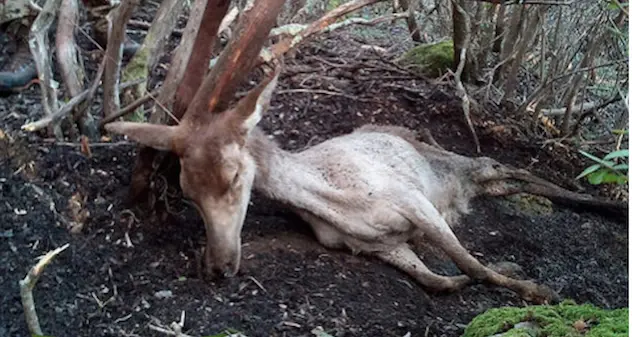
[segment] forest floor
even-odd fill
[[[20,131],[20,126],[41,116],[39,87],[35,86],[0,100],[0,307],[0,336],[27,336],[18,284],[40,255],[69,242],[70,246],[49,265],[33,293],[43,331],[49,336],[162,336],[148,325],[167,325],[186,313],[185,333],[196,336],[212,335],[230,327],[251,336],[309,336],[318,325],[334,336],[439,336],[459,336],[471,318],[492,307],[526,305],[514,292],[481,283],[452,294],[428,294],[409,277],[375,259],[322,248],[303,220],[255,192],[244,226],[242,269],[235,278],[210,283],[199,278],[196,259],[204,242],[204,225],[194,210],[183,203],[173,205],[168,216],[157,215],[141,207],[130,208],[124,203],[136,149],[135,144],[119,141],[92,144],[90,157],[81,152],[78,144],[55,142]],[[406,29],[397,26],[379,37],[340,32],[323,37],[300,48],[282,76],[270,109],[261,124],[286,150],[297,150],[347,132],[365,123],[393,124],[416,129],[426,126],[445,149],[471,156],[484,155],[521,168],[568,188],[586,163],[566,148],[520,141],[510,133],[495,132],[509,113],[473,116],[482,147],[477,155],[472,139],[464,121],[460,101],[448,86],[435,84],[410,75],[360,45],[394,46],[391,40],[406,38]],[[508,260],[522,266],[526,277],[549,286],[566,298],[607,308],[628,307],[628,221],[556,206],[539,211],[521,210],[507,198],[482,198],[474,200],[471,213],[455,231],[461,242],[485,264]],[[421,253],[431,269],[446,274],[460,273],[453,263],[427,250]],[[96,64],[89,64],[91,77]]]

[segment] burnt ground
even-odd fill
[[[231,327],[252,336],[308,336],[317,325],[336,336],[435,336],[460,336],[465,325],[476,315],[492,307],[526,304],[512,292],[480,283],[453,294],[430,294],[402,273],[374,259],[321,248],[305,223],[270,200],[254,194],[244,228],[242,269],[236,278],[214,282],[199,279],[196,259],[204,242],[204,226],[194,210],[183,203],[173,203],[167,216],[124,204],[136,147],[123,141],[93,144],[91,158],[81,153],[78,144],[51,142],[38,135],[21,133],[19,126],[40,115],[38,87],[0,99],[2,139],[0,149],[0,306],[0,336],[27,336],[17,283],[41,254],[69,242],[71,246],[53,261],[38,283],[34,295],[43,331],[50,336],[162,336],[148,327],[148,323],[168,325],[186,311],[185,332],[191,335],[209,335]],[[413,128],[428,127],[440,144],[457,153],[475,155],[473,143],[462,117],[461,105],[451,89],[410,76],[374,55],[358,54],[360,44],[380,44],[367,37],[361,38],[340,34],[305,46],[288,65],[269,111],[261,124],[285,149],[296,150],[346,132],[367,122],[395,124]],[[481,198],[474,201],[472,211],[455,233],[482,262],[513,261],[522,267],[527,277],[548,285],[567,298],[608,308],[628,307],[628,222],[556,206],[550,214],[540,215],[520,212],[497,199]],[[533,172],[566,187],[585,165],[567,149],[516,141],[511,135],[485,131],[488,125],[501,125],[497,114],[474,118],[482,142],[482,154]],[[440,273],[457,274],[456,266],[441,257],[422,250],[427,264]],[[287,92],[299,88],[325,90],[330,93]],[[155,296],[166,290],[171,291],[172,297]],[[402,29],[391,34],[406,34]]]

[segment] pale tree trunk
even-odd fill
[[[408,28],[411,35],[412,40],[416,42],[423,42],[420,30],[415,17],[416,8],[419,0],[400,0],[400,3],[403,10],[408,12],[407,23]]]
[[[561,132],[565,135],[569,133],[570,127],[570,121],[573,114],[573,107],[577,98],[577,93],[584,79],[586,72],[582,71],[574,76],[571,80],[570,84],[564,99],[566,110],[561,127]],[[605,35],[607,34],[607,30],[599,30],[599,23],[593,29],[593,33],[589,36],[585,53],[583,58],[577,68],[580,69],[589,67],[593,62],[602,41],[605,40]],[[604,20],[600,20],[602,26]]]
[[[533,46],[536,35],[537,29],[540,23],[540,19],[548,10],[549,6],[545,5],[542,5],[532,12],[526,23],[520,38],[519,44],[514,45],[515,51],[515,55],[507,74],[504,89],[504,94],[502,100],[506,101],[513,96],[516,88],[518,72],[521,66],[525,54],[529,48]],[[529,16],[528,13],[524,16]]]
[[[498,70],[494,78],[495,81],[502,81],[505,77],[505,72],[509,67],[511,63],[511,60],[508,60],[512,55],[514,51],[514,45],[519,36],[521,30],[522,24],[522,18],[524,10],[524,6],[520,6],[520,8],[516,8],[513,12],[511,18],[510,24],[505,34],[503,39],[500,57],[500,62],[505,62]]]
[[[131,86],[125,89],[122,98],[123,106],[126,106],[144,96],[146,92],[150,71],[158,59],[163,47],[177,23],[177,19],[185,4],[185,0],[164,0],[161,4],[154,18],[151,26],[141,46],[123,70],[122,75],[122,82],[131,82],[141,80],[142,82]],[[133,120],[144,121],[144,116],[142,106],[136,109]]]
[[[453,21],[453,32],[454,54],[454,69],[461,61],[463,47],[466,43],[466,39],[473,37],[469,34],[471,27],[466,26],[469,20],[463,16],[463,14],[467,15],[467,1],[463,0],[456,0],[457,4],[466,11],[462,13],[455,8],[452,9]],[[475,68],[470,56],[472,54],[469,48],[466,51],[465,63],[461,78],[462,82],[470,82],[475,76]],[[470,41],[467,42],[471,45]]]
[[[502,37],[505,30],[505,16],[506,6],[503,1],[498,5],[497,3],[497,12],[495,30],[495,34],[493,48],[493,52],[500,52],[501,50],[503,38]]]

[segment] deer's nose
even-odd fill
[[[207,275],[214,279],[219,278],[229,278],[234,277],[237,273],[237,269],[235,264],[231,262],[225,262],[227,263],[216,264],[210,265],[212,266],[207,266]]]

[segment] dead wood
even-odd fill
[[[105,67],[106,59],[103,59],[94,78],[90,88],[76,95],[60,109],[53,114],[47,115],[43,118],[37,121],[25,124],[21,127],[23,130],[33,132],[48,127],[48,126],[57,122],[72,111],[75,106],[85,101],[85,105],[89,106],[92,99],[101,81]]]
[[[84,91],[85,72],[83,64],[79,54],[74,36],[74,30],[77,25],[79,10],[77,0],[62,0],[56,34],[57,60],[60,67],[60,72],[68,95],[71,99],[76,97]],[[73,107],[73,118],[81,134],[91,136],[95,135],[94,121],[88,111],[88,106],[80,102]]]
[[[141,46],[123,70],[122,75],[122,81],[130,81],[147,78],[150,71],[156,63],[171,31],[176,27],[178,17],[184,6],[185,0],[167,0],[162,2],[155,16],[148,32]],[[129,106],[129,104],[143,96],[146,92],[147,81],[140,81],[140,83],[134,85],[124,90],[123,100],[125,105]]]
[[[55,19],[62,0],[49,0],[44,6],[33,23],[31,27],[29,39],[29,46],[38,71],[39,84],[41,89],[42,103],[43,108],[46,115],[51,115],[57,112],[59,108],[57,96],[57,91],[58,83],[53,79],[52,66],[52,55],[48,39],[48,32]],[[58,125],[53,125],[49,130],[49,135],[53,134],[59,139],[64,138],[61,129]]]
[[[20,294],[26,320],[27,326],[31,335],[43,335],[39,322],[38,316],[37,315],[32,291],[43,272],[45,267],[51,262],[54,257],[63,251],[68,248],[69,244],[65,244],[65,245],[49,252],[42,257],[35,266],[30,269],[25,278],[19,281],[20,289]]]
[[[123,53],[123,44],[126,34],[127,21],[131,18],[133,11],[141,1],[139,0],[123,0],[119,6],[113,12],[113,17],[108,38],[106,52],[104,56],[106,60],[105,73],[103,87],[103,100],[104,116],[108,116],[115,113],[119,110],[120,106],[119,87],[121,64]]]

